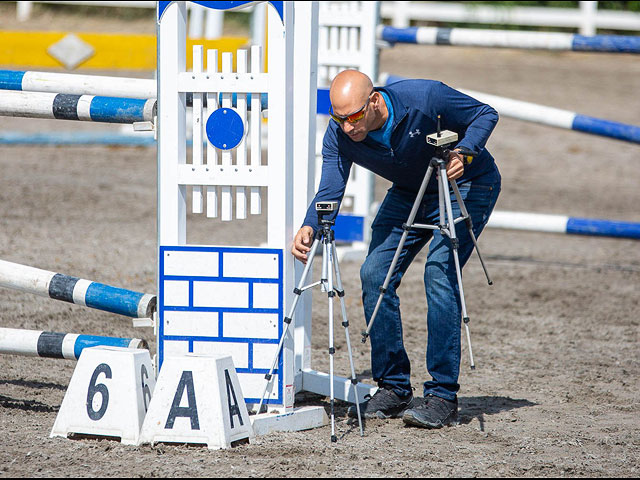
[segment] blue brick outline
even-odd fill
[[[161,368],[164,358],[164,341],[187,341],[189,345],[189,352],[193,352],[193,341],[207,341],[244,343],[248,344],[248,368],[236,368],[237,373],[267,374],[269,369],[253,368],[253,344],[278,344],[284,330],[284,288],[283,284],[284,266],[284,253],[282,249],[261,248],[253,247],[228,247],[186,246],[159,246],[159,282],[158,307],[158,368]],[[164,280],[176,280],[189,281],[189,304],[193,304],[193,281],[242,282],[249,284],[249,303],[247,308],[207,307],[165,307],[164,302]],[[223,338],[222,320],[224,312],[243,313],[263,313],[278,314],[278,334],[276,339],[254,339],[231,337]],[[164,335],[164,311],[190,311],[219,312],[218,323],[218,337]],[[278,258],[278,279],[265,278],[222,277],[224,264],[223,259],[224,253],[248,253],[275,254]],[[164,275],[164,253],[174,251],[211,252],[218,252],[218,277]],[[253,300],[253,286],[257,283],[272,283],[278,285],[278,307],[274,309],[258,308],[252,308]],[[283,391],[283,377],[278,374],[277,394],[276,398],[265,399],[265,403],[274,404],[283,404],[284,400]],[[245,403],[260,403],[260,398],[245,398]],[[280,356],[275,374],[282,371],[282,354]]]

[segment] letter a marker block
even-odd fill
[[[155,386],[155,374],[148,350],[119,347],[98,346],[84,349],[80,356],[50,435],[52,437],[61,436],[66,438],[70,434],[78,434],[114,437],[119,437],[124,445],[138,445],[140,432]]]
[[[140,438],[141,443],[155,443],[160,442],[206,444],[210,449],[231,448],[236,441],[253,440],[254,434],[236,371],[231,357],[223,355],[209,355],[187,354],[183,356],[166,357],[158,377],[156,390],[143,425]]]

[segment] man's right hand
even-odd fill
[[[291,251],[295,258],[302,262],[303,264],[307,264],[307,254],[310,250],[313,240],[314,235],[314,231],[311,227],[307,226],[303,226],[297,233],[294,238],[292,249]]]

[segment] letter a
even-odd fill
[[[199,430],[199,422],[194,388],[192,371],[183,371],[174,398],[167,420],[165,427],[165,429],[172,429],[174,425],[176,417],[186,417],[190,418],[191,426],[191,430]],[[186,388],[188,405],[187,407],[180,407],[181,399]]]
[[[229,373],[227,369],[225,369],[225,376],[227,391],[227,395],[229,410],[230,420],[230,424],[231,428],[234,428],[233,416],[237,415],[239,418],[240,425],[244,425],[233,386],[230,377]],[[232,405],[231,398],[233,396],[233,403]]]

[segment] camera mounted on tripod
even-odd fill
[[[448,130],[441,131],[441,115],[437,116],[437,132],[426,136],[426,143],[436,147],[436,156],[448,163],[451,150],[449,147],[458,141],[458,133]],[[458,147],[457,153],[462,157],[462,161],[464,165],[469,165],[477,154],[478,153],[465,147]]]
[[[325,201],[323,202],[316,202],[315,208],[318,215],[318,219],[320,224],[324,226],[330,226],[335,224],[335,220],[328,220],[323,217],[329,215],[338,210],[338,201]]]

